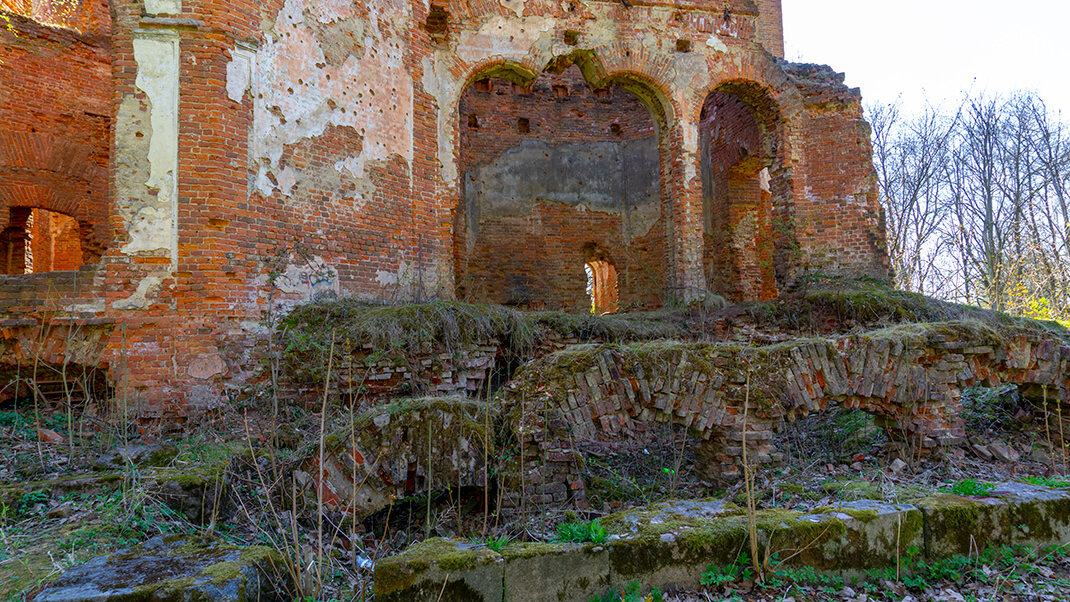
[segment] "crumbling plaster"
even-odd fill
[[[287,0],[275,19],[255,57],[254,100],[254,123],[251,135],[250,162],[255,172],[255,190],[266,197],[278,192],[290,197],[295,187],[325,174],[310,174],[280,163],[286,148],[321,135],[330,126],[354,128],[362,139],[362,146],[333,164],[337,176],[354,184],[358,200],[366,200],[372,191],[365,175],[368,162],[384,162],[391,156],[400,156],[411,169],[413,154],[413,81],[404,64],[408,36],[405,28],[412,18],[410,0],[389,0],[370,3],[347,3],[325,0]],[[228,87],[240,88],[246,71],[238,66],[228,68]]]
[[[138,67],[136,86],[143,95],[143,100],[129,94],[121,101],[116,127],[116,162],[118,169],[118,209],[126,224],[126,242],[120,249],[127,255],[164,254],[171,259],[171,270],[177,268],[177,214],[179,55],[179,37],[171,32],[140,33],[133,40],[134,57]]]

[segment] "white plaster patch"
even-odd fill
[[[711,35],[706,42],[707,47],[713,49],[714,51],[723,53],[728,52],[728,47],[719,37],[715,35]]]
[[[526,0],[499,0],[500,5],[514,12],[517,17],[522,17],[526,2]]]
[[[254,99],[256,95],[255,74],[256,56],[252,51],[241,48],[232,49],[232,59],[227,66],[227,79],[226,86],[229,99],[241,103],[246,90],[252,90]]]
[[[376,275],[376,279],[380,286],[385,288],[396,285],[399,282],[401,273],[403,272],[404,266],[398,268],[397,272],[393,272],[386,270],[377,270]]]
[[[759,185],[761,190],[768,193],[771,192],[770,184],[771,180],[771,176],[768,167],[762,169],[759,173]]]
[[[285,271],[278,275],[274,284],[276,288],[285,293],[304,295],[308,298],[313,298],[325,293],[339,294],[340,290],[339,277],[336,269],[328,264],[319,256],[315,256],[302,263],[288,263]]]
[[[334,165],[335,169],[343,175],[347,174],[359,179],[364,177],[364,170],[365,164],[363,156],[359,155],[337,161]]]
[[[350,18],[356,15],[356,7],[359,3],[348,0],[320,0],[310,4],[309,10],[320,23],[329,23]]]
[[[406,0],[382,0],[366,4],[369,15],[361,27],[365,33],[362,53],[349,55],[341,64],[329,64],[314,30],[304,22],[310,17],[324,24],[356,17],[352,3],[335,0],[287,0],[274,23],[273,33],[257,53],[256,66],[258,92],[254,96],[254,134],[251,147],[252,163],[259,166],[256,186],[265,196],[286,184],[282,174],[276,173],[285,147],[319,136],[330,126],[350,126],[360,133],[363,139],[360,153],[361,161],[386,161],[393,156],[401,156],[411,167],[413,156],[413,81],[404,63],[408,34],[403,27],[411,20],[411,3]],[[277,186],[266,177],[268,173],[275,173]]]
[[[146,277],[139,282],[134,292],[127,298],[115,301],[111,306],[115,309],[122,310],[143,309],[147,309],[150,304],[148,297],[155,294],[159,289],[164,279],[164,275],[158,275],[154,274]]]
[[[297,180],[297,172],[291,167],[287,166],[278,172],[277,176],[276,176],[279,188],[284,196],[290,196],[293,188]]]
[[[214,376],[222,374],[226,372],[226,365],[222,357],[217,353],[200,354],[193,358],[190,363],[187,371],[190,376],[197,379],[208,379]]]
[[[145,0],[145,11],[149,14],[153,15],[164,14],[180,14],[182,10],[181,5],[181,0]]]
[[[136,36],[133,41],[134,56],[138,69],[135,85],[147,95],[150,105],[151,135],[148,152],[149,176],[145,184],[151,193],[155,193],[155,201],[140,207],[131,217],[127,227],[129,239],[121,250],[128,254],[165,250],[170,251],[173,269],[177,268],[177,219],[178,124],[179,52],[179,39],[177,33],[162,33]]]
[[[465,31],[460,34],[456,52],[458,57],[471,64],[477,63],[492,57],[499,57],[518,60],[529,54],[540,39],[552,32],[556,23],[552,17],[529,17],[520,19],[498,15],[488,19],[475,31]]]
[[[455,182],[458,177],[458,169],[453,149],[454,142],[457,134],[455,129],[457,110],[462,82],[452,75],[448,66],[452,61],[448,54],[437,50],[434,62],[426,56],[423,60],[423,71],[422,84],[425,91],[436,99],[438,110],[437,121],[439,134],[437,138],[437,152],[443,180],[447,182]]]

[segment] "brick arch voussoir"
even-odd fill
[[[479,80],[491,77],[505,79],[522,86],[527,86],[533,83],[541,73],[543,68],[536,57],[529,55],[519,60],[505,58],[498,56],[488,57],[473,63],[466,63],[458,57],[455,66],[456,71],[462,74],[459,80],[463,82],[452,100],[454,109],[459,106],[461,99],[470,87]]]
[[[713,92],[743,86],[749,87],[756,92],[761,91],[765,105],[753,108],[767,114],[775,112],[775,134],[777,138],[778,156],[783,161],[789,160],[793,153],[791,146],[804,105],[804,99],[796,86],[780,65],[766,53],[748,53],[742,61],[721,63],[716,57],[707,57],[708,72],[712,77],[690,98],[692,105],[688,108],[697,120],[709,95]],[[743,98],[749,105],[755,101]]]
[[[87,206],[68,194],[58,194],[54,187],[38,183],[8,181],[0,184],[0,207],[21,207],[42,209],[66,215],[81,221],[90,218],[90,212]]]

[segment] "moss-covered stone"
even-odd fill
[[[243,602],[281,600],[285,599],[273,585],[273,580],[282,576],[272,574],[272,566],[280,566],[278,552],[262,547],[242,548],[207,539],[172,536],[156,538],[129,550],[93,559],[83,565],[71,569],[37,595],[34,599],[41,602],[68,602],[90,599],[106,602],[135,602],[151,600],[155,602],[185,602],[191,600],[219,602]]]
[[[610,570],[609,553],[604,546],[591,544],[581,545],[562,543],[524,543],[506,547],[500,552],[505,561],[504,578],[505,587],[504,600],[508,602],[535,602],[543,600],[589,600],[603,594],[610,587]]]
[[[784,509],[763,509],[755,515],[760,559],[785,560],[788,566],[808,566],[827,573],[858,577],[866,569],[892,566],[908,547],[922,544],[922,513],[912,506],[898,506],[860,500],[806,514]],[[748,518],[739,509],[729,504],[714,516],[696,516],[668,503],[604,517],[603,524],[621,536],[608,543],[614,585],[620,587],[635,579],[654,588],[694,588],[709,565],[726,566],[736,561],[742,552],[748,552]]]
[[[925,514],[925,531],[926,553],[930,558],[940,558],[958,554],[967,554],[990,547],[1006,545],[1023,545],[1038,547],[1063,543],[1070,539],[1070,492],[1022,483],[999,483],[987,498],[972,498],[948,494],[935,495],[915,502]]]
[[[711,565],[723,567],[735,563],[743,552],[749,553],[748,516],[735,505],[721,500],[680,501],[674,500],[606,516],[600,520],[611,535],[603,545],[543,544],[513,544],[496,554],[484,547],[440,539],[429,540],[379,564],[376,569],[376,594],[389,593],[389,600],[423,599],[447,590],[451,600],[496,600],[496,589],[478,585],[505,583],[500,595],[509,600],[548,599],[588,599],[604,591],[606,570],[610,586],[619,589],[634,581],[663,589],[694,589]],[[763,509],[754,515],[759,561],[782,561],[785,568],[808,567],[820,573],[859,578],[868,570],[894,567],[915,548],[931,559],[960,555],[1001,544],[1023,544],[1039,548],[1070,540],[1070,492],[1017,483],[997,484],[996,497],[974,499],[951,495],[932,496],[910,504],[892,504],[871,500],[845,502],[805,513],[782,509]]]
[[[401,553],[377,563],[375,569],[376,600],[383,602],[420,600],[465,601],[501,601],[504,594],[503,582],[505,564],[501,555],[483,546],[441,538],[433,538],[410,547]]]

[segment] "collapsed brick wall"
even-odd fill
[[[1070,343],[1037,330],[997,330],[964,321],[930,325],[908,325],[871,333],[753,348],[730,344],[660,343],[632,346],[594,346],[560,352],[524,367],[499,397],[512,429],[519,433],[523,460],[517,470],[542,483],[582,483],[578,466],[582,441],[637,440],[651,421],[683,424],[698,441],[695,450],[699,471],[713,481],[738,477],[745,435],[751,461],[770,462],[779,457],[772,445],[773,433],[781,421],[824,410],[833,403],[874,413],[896,441],[906,441],[922,450],[964,442],[961,396],[963,388],[981,383],[991,386],[1003,383],[1019,384],[1025,394],[1064,404],[1070,403]]]
[[[878,199],[876,174],[872,165],[871,129],[863,116],[860,90],[843,86],[844,76],[826,66],[803,64],[785,64],[785,68],[803,97],[803,108],[800,117],[801,126],[807,137],[802,164],[793,169],[797,189],[806,190],[806,195],[795,194],[788,223],[801,247],[808,251],[799,268],[831,274],[854,275],[887,273],[888,265],[883,211]]]
[[[397,500],[437,489],[487,486],[492,476],[486,459],[495,457],[493,428],[497,421],[496,409],[489,404],[456,397],[401,399],[390,405],[378,407],[354,420],[355,427],[331,434],[322,461],[318,454],[308,458],[294,475],[300,484],[322,494],[323,503],[335,509],[365,517],[392,504]]]
[[[590,308],[584,264],[593,258],[610,262],[617,270],[620,307],[659,306],[664,294],[664,223],[660,217],[660,162],[655,121],[639,99],[616,86],[592,90],[574,65],[560,74],[545,73],[527,87],[493,77],[475,82],[464,92],[460,104],[460,170],[463,189],[454,228],[457,297],[527,307],[583,311]]]

